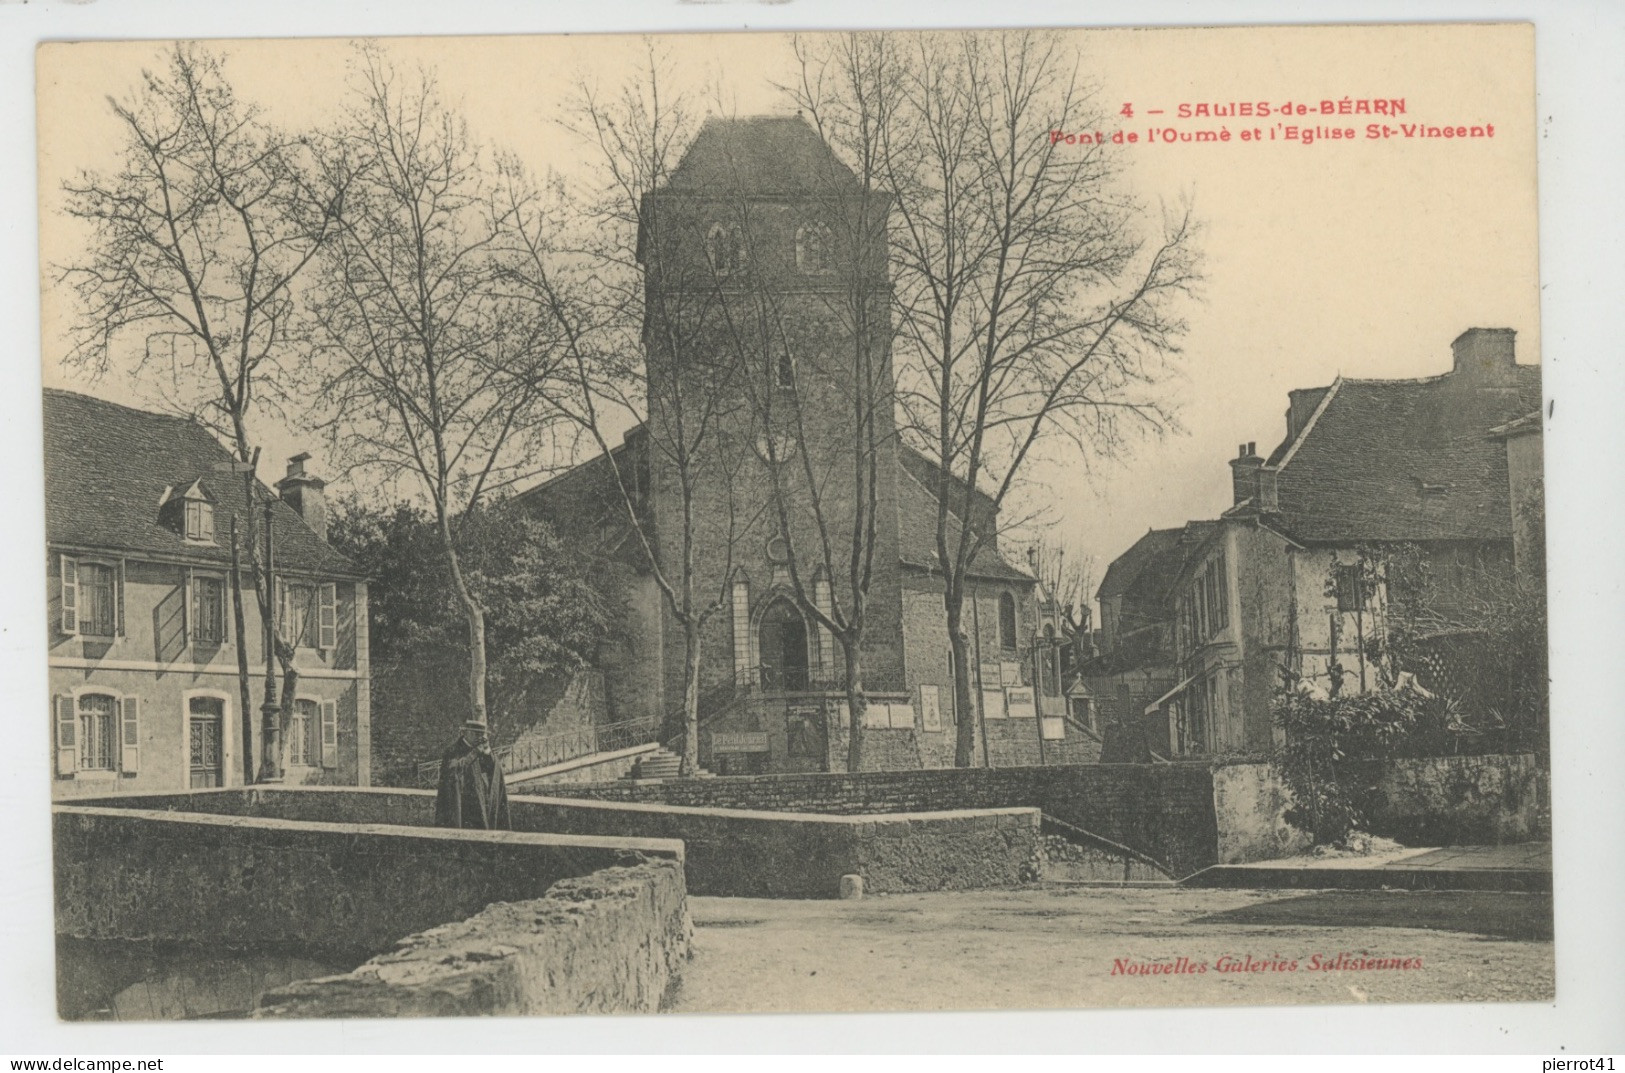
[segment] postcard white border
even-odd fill
[[[2,400],[5,506],[0,512],[0,677],[7,701],[0,766],[5,865],[0,871],[0,1048],[16,1055],[343,1052],[445,1053],[607,1051],[1463,1052],[1494,1051],[1566,1053],[1625,1050],[1625,976],[1617,959],[1625,952],[1625,798],[1618,773],[1625,760],[1621,602],[1625,595],[1621,453],[1625,409],[1621,253],[1625,246],[1625,128],[1619,47],[1625,40],[1625,9],[1604,0],[1565,3],[1337,2],[1306,9],[1283,2],[959,2],[890,10],[865,0],[777,4],[644,2],[607,5],[425,0],[346,6],[330,0],[303,0],[250,9],[198,0],[22,4],[0,0],[0,192],[0,324],[6,324],[10,377]],[[1554,823],[1556,830],[1558,999],[1555,1004],[1219,1008],[1028,1013],[619,1018],[270,1024],[62,1025],[54,1020],[45,749],[29,713],[45,694],[42,607],[39,392],[33,47],[45,39],[525,33],[569,31],[796,29],[909,25],[924,17],[937,25],[1121,25],[1528,20],[1537,24],[1543,348],[1548,397],[1557,404],[1546,439],[1553,605]]]

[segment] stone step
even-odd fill
[[[682,766],[682,760],[680,756],[663,747],[641,756],[633,769],[624,778],[640,780],[679,778]],[[699,768],[695,773],[695,777],[714,777],[714,773]]]

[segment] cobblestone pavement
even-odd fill
[[[1007,891],[905,895],[844,902],[691,897],[696,951],[671,1007],[674,1012],[759,1012],[1325,1003],[1550,1000],[1554,990],[1551,897],[1544,894],[1457,891],[1124,889],[1077,887],[1042,887]]]

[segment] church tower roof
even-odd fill
[[[708,118],[661,191],[706,194],[743,190],[755,194],[818,195],[859,191],[859,181],[802,115],[757,117]]]

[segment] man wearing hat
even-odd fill
[[[497,760],[490,750],[487,725],[478,721],[464,722],[460,735],[442,756],[436,807],[436,824],[443,827],[478,829],[507,829],[510,824],[503,773]]]

